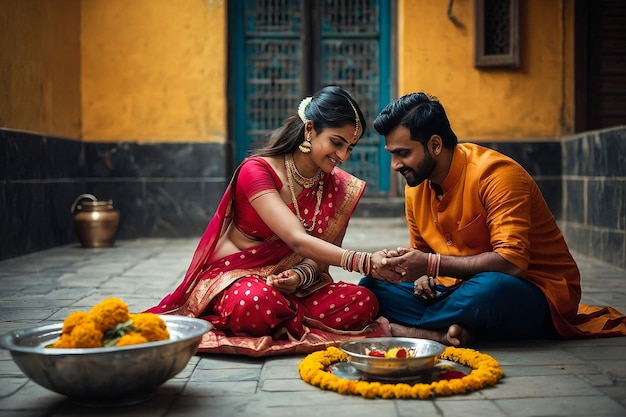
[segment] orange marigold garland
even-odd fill
[[[490,356],[471,349],[463,348],[447,347],[439,358],[459,363],[472,368],[470,374],[455,379],[435,381],[429,384],[419,383],[412,385],[404,383],[393,384],[376,382],[359,381],[341,378],[327,371],[328,367],[333,364],[347,361],[348,355],[336,347],[330,347],[325,350],[312,353],[305,357],[299,364],[299,372],[301,377],[305,382],[323,389],[345,394],[361,395],[365,398],[400,398],[425,399],[434,396],[446,396],[478,390],[486,387],[495,385],[504,375],[497,361]]]

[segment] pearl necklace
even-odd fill
[[[314,229],[317,217],[320,212],[323,190],[323,180],[320,179],[321,175],[321,170],[312,178],[306,179],[309,180],[315,179],[318,183],[318,189],[316,193],[316,205],[312,220],[310,225],[307,225],[306,221],[302,218],[295,193],[293,181],[294,179],[294,172],[298,172],[292,157],[290,154],[285,154],[285,162],[288,184],[291,192],[292,200],[296,215],[304,227],[306,231],[311,231]],[[296,180],[297,183],[305,188],[309,188],[313,186],[314,183],[307,187]],[[300,175],[303,178],[307,178]]]
[[[290,172],[296,182],[304,188],[308,189],[318,183],[322,175],[322,171],[319,167],[316,173],[313,177],[305,177],[299,172],[291,154],[285,154],[285,164],[288,172]]]

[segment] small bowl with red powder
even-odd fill
[[[381,338],[369,338],[341,343],[339,348],[348,355],[348,362],[356,369],[366,376],[374,379],[391,380],[415,376],[431,370],[435,365],[439,356],[446,348],[443,344],[425,339],[402,337],[385,337]]]

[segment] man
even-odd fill
[[[626,317],[614,309],[579,305],[581,294],[579,270],[549,209],[532,177],[515,161],[495,151],[473,144],[459,144],[442,105],[437,99],[422,93],[411,93],[386,106],[374,121],[374,128],[385,137],[385,149],[392,154],[392,168],[406,178],[406,218],[409,226],[410,248],[379,252],[373,256],[373,276],[364,277],[359,283],[375,292],[380,304],[380,314],[390,320],[392,335],[433,339],[448,345],[464,346],[479,338],[533,338],[559,336],[566,338],[626,335]]]

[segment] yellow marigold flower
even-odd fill
[[[62,333],[60,338],[51,346],[54,348],[73,348],[72,342],[71,335],[66,333]]]
[[[354,382],[350,380],[344,379],[340,379],[337,386],[337,392],[341,394],[347,394],[351,392],[351,386]]]
[[[411,396],[411,385],[404,383],[399,383],[395,385],[395,389],[394,390],[397,398],[410,398]]]
[[[100,331],[105,332],[114,328],[119,324],[129,320],[129,312],[128,305],[118,298],[107,298],[92,308],[89,313],[96,326]]]
[[[86,320],[74,327],[70,335],[72,345],[76,348],[87,348],[102,347],[103,332],[98,329],[92,320]]]
[[[395,385],[391,384],[383,384],[380,388],[379,393],[380,397],[389,399],[390,398],[395,398]]]
[[[149,341],[169,340],[169,332],[167,329],[165,321],[156,314],[150,313],[140,313],[132,315],[132,326],[138,331]]]
[[[149,341],[140,333],[138,332],[132,332],[122,336],[119,340],[114,346],[125,346],[145,343]]]
[[[432,392],[431,390],[431,386],[426,384],[417,384],[412,387],[411,392],[411,397],[414,398],[425,399],[431,397]]]
[[[88,313],[84,311],[76,311],[68,315],[64,321],[62,329],[62,334],[66,334],[69,335],[72,331],[76,325],[78,325],[88,318]]]
[[[335,363],[347,360],[347,354],[333,347],[323,351],[318,351],[310,354],[303,359],[298,367],[302,379],[309,384],[325,389],[332,390],[342,394],[349,394],[360,395],[365,398],[405,398],[426,399],[436,395],[441,396],[457,394],[479,389],[488,386],[495,385],[504,374],[497,361],[488,355],[469,349],[449,347],[440,355],[441,359],[453,361],[472,368],[471,373],[461,378],[443,379],[428,384],[424,383],[418,383],[410,385],[404,383],[392,384],[382,384],[378,382],[372,382],[341,379],[327,370],[329,366]]]

